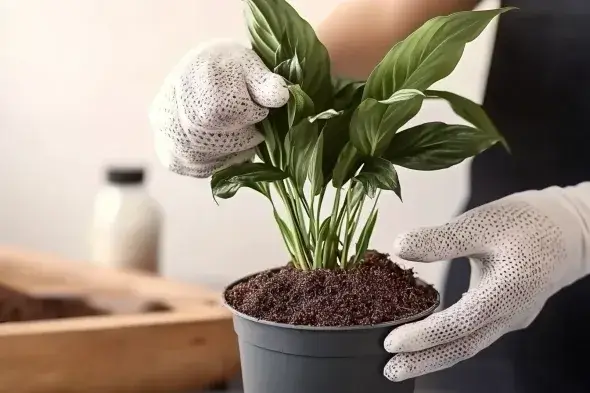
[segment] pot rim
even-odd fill
[[[245,281],[259,274],[266,272],[273,272],[282,269],[284,266],[264,270],[252,273],[234,281],[225,287],[222,293],[222,304],[229,309],[234,315],[247,320],[265,325],[279,328],[296,330],[317,331],[337,331],[341,332],[346,331],[362,330],[384,328],[390,328],[419,320],[432,314],[440,304],[440,293],[434,288],[437,295],[435,303],[427,309],[417,314],[393,321],[370,325],[336,326],[321,326],[297,325],[274,322],[256,318],[243,313],[235,309],[227,302],[226,295],[229,289],[240,283]],[[429,285],[422,279],[415,277],[419,285]]]

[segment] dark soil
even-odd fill
[[[278,271],[266,271],[232,287],[225,294],[227,303],[236,310],[250,316],[268,321],[296,325],[319,326],[343,326],[370,325],[393,321],[415,315],[432,307],[437,302],[437,291],[431,286],[418,286],[412,269],[404,269],[390,260],[388,255],[369,250],[359,267],[349,270],[327,270],[301,271],[289,265]]]
[[[40,297],[30,296],[7,286],[0,286],[0,323],[15,322],[22,322],[46,320],[92,316],[139,312],[151,312],[166,311],[170,308],[162,303],[151,302],[142,305],[141,308],[130,309],[129,307],[122,312],[121,307],[114,303],[112,307],[106,308],[96,307],[87,300],[74,297],[63,296],[59,297]]]

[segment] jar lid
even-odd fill
[[[113,167],[108,169],[107,174],[108,183],[125,185],[134,184],[139,184],[143,183],[144,179],[145,173],[144,169],[139,167]]]

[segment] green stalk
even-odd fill
[[[365,223],[366,224],[370,217],[376,209],[377,203],[379,199],[381,194],[381,190],[379,190],[376,196],[372,207],[369,213],[368,217],[369,217]],[[355,255],[355,257],[354,261],[352,265],[353,267],[357,265],[363,257],[363,255]],[[358,218],[357,218],[355,223],[354,229],[356,232],[356,227],[358,222],[360,218],[360,209],[359,211]],[[364,200],[364,196],[360,199]]]
[[[297,220],[295,210],[284,184],[281,180],[273,183],[276,187],[277,191],[282,199],[284,204],[288,211],[290,220],[296,235],[295,238],[295,251],[299,266],[303,270],[309,270],[310,264],[304,244],[304,241],[301,235],[299,226]]]
[[[295,205],[298,220],[300,224],[300,229],[305,242],[306,249],[311,249],[311,243],[308,228],[303,211],[304,209],[309,219],[311,215],[310,209],[305,197],[297,188],[293,180],[290,177],[287,183],[287,188],[292,200]],[[311,220],[310,218],[309,227],[311,230]]]
[[[287,210],[290,221],[292,226],[295,231],[294,248],[295,257],[293,262],[303,270],[308,270],[311,266],[307,253],[308,251],[302,242],[304,242],[305,237],[301,235],[299,226],[297,220],[297,214],[292,204],[287,190],[283,181],[279,181],[273,183]],[[272,166],[277,166],[275,158],[272,154],[269,154]],[[282,161],[282,155],[279,159],[279,168],[283,168]],[[268,126],[272,128],[272,126],[269,121]],[[277,152],[281,153],[280,148]]]
[[[334,240],[338,240],[337,232],[338,222],[338,213],[340,202],[341,188],[337,188],[334,202],[333,206],[332,215],[330,219],[330,227],[328,236],[325,243],[325,247],[323,251],[323,262],[324,268],[333,268],[335,264],[335,259],[332,258],[333,250],[333,246]]]
[[[311,238],[311,249],[315,249],[315,248],[317,244],[318,234],[319,236],[318,231],[317,224],[315,218],[314,204],[315,200],[315,196],[312,189],[310,200],[310,210],[309,217],[310,223],[309,230],[309,234]]]
[[[362,208],[365,200],[365,196],[362,196],[352,210],[352,213],[350,217],[347,221],[346,228],[348,235],[348,241],[344,246],[347,256],[349,255],[349,251],[360,219],[360,216],[362,212]],[[345,262],[348,263],[348,260]]]
[[[292,261],[296,264],[296,260],[294,246],[292,241],[293,237],[293,234],[289,228],[284,226],[284,222],[279,214],[275,203],[268,183],[262,183],[261,187],[271,204],[273,209],[273,213],[283,240]]]
[[[346,194],[346,216],[347,224],[344,229],[344,242],[342,252],[341,266],[345,270],[348,259],[348,253],[350,241],[349,225],[351,213],[351,200],[350,202],[353,187],[351,186],[348,190]]]
[[[321,212],[324,198],[326,190],[326,187],[323,187],[320,193],[318,202],[318,206],[316,214],[316,222],[317,222],[319,226],[321,222]]]

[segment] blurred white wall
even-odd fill
[[[148,105],[166,74],[187,50],[202,41],[215,38],[234,38],[247,42],[242,16],[241,1],[235,0],[50,0],[0,0],[0,243],[19,245],[82,260],[88,257],[88,231],[94,194],[103,181],[103,165],[112,163],[140,162],[149,166],[149,189],[162,205],[166,215],[163,253],[164,271],[169,276],[191,281],[204,276],[218,280],[231,279],[252,271],[285,262],[286,255],[267,203],[256,194],[245,192],[217,207],[211,197],[208,182],[177,176],[161,168],[155,159],[147,116]],[[382,199],[381,212],[372,247],[388,252],[394,235],[413,226],[440,224],[457,213],[466,196],[467,166],[463,164],[449,170],[430,173],[401,171],[400,176],[405,200],[403,204],[391,196]],[[493,35],[494,24],[475,42],[470,44],[457,70],[439,86],[465,95],[478,101],[482,98]],[[295,7],[315,26],[340,1],[336,0],[291,0]],[[427,105],[417,121],[458,121],[447,106]],[[439,287],[444,277],[445,263],[416,267],[419,274]],[[497,7],[496,1],[484,1],[482,8]]]

